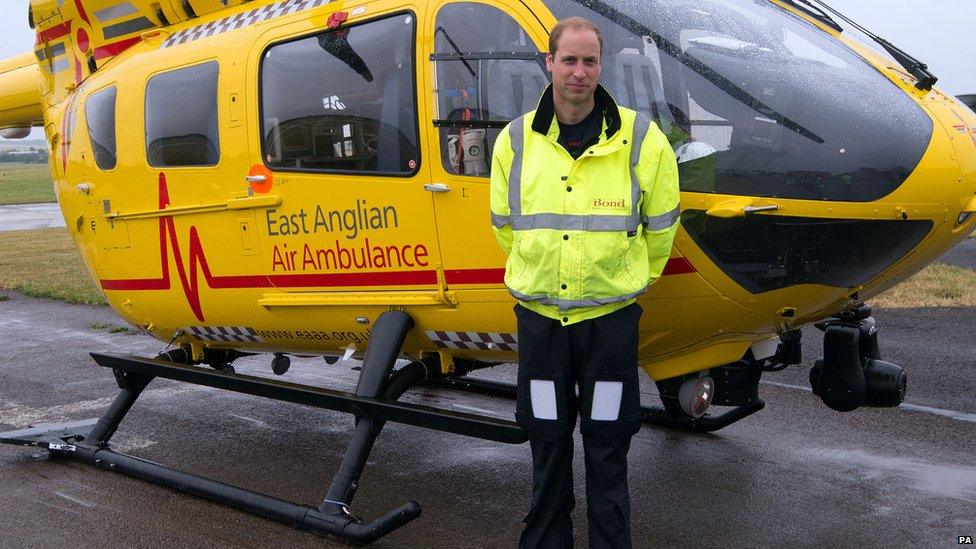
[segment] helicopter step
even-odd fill
[[[170,360],[155,359],[117,354],[91,354],[98,364],[113,370],[120,392],[102,418],[63,424],[48,424],[0,434],[0,442],[45,448],[55,454],[188,493],[317,533],[336,537],[347,543],[357,545],[370,543],[419,517],[422,511],[419,503],[411,500],[371,522],[366,522],[352,514],[349,509],[358,487],[358,482],[374,443],[386,422],[390,421],[505,443],[521,443],[527,439],[523,431],[511,421],[396,402],[404,392],[428,378],[428,367],[420,362],[414,362],[398,370],[392,371],[405,337],[414,322],[405,312],[388,311],[377,319],[364,359],[355,393],[304,386],[268,379],[180,364],[171,360],[190,362],[186,352],[178,350],[162,355]],[[347,450],[322,503],[317,507],[301,505],[202,477],[111,450],[108,443],[119,425],[147,385],[156,377],[164,378],[354,414],[356,425]]]

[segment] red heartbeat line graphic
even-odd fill
[[[191,226],[189,236],[189,278],[183,261],[175,225],[172,216],[165,216],[159,219],[159,235],[162,276],[156,279],[129,279],[101,280],[101,287],[106,290],[167,290],[171,288],[170,273],[168,261],[167,236],[173,248],[173,253],[182,288],[191,309],[201,323],[204,319],[199,296],[198,267],[203,270],[204,277],[210,286],[214,278],[210,270],[195,226]],[[159,191],[159,209],[164,210],[170,203],[165,174],[160,172],[158,181]],[[271,285],[267,283],[262,286]]]
[[[436,270],[415,270],[411,271],[253,275],[232,275],[216,276],[212,274],[196,226],[190,226],[189,233],[188,267],[184,263],[173,216],[162,216],[159,220],[159,231],[161,274],[160,278],[138,279],[100,279],[100,285],[105,290],[170,290],[171,284],[168,247],[172,246],[174,259],[182,290],[190,308],[199,321],[205,321],[200,299],[200,290],[198,273],[202,273],[205,282],[210,289],[294,288],[434,285],[438,284]],[[489,268],[485,269],[453,269],[445,271],[445,283],[450,284],[503,284],[505,268]],[[663,275],[691,274],[697,270],[684,258],[672,258],[668,262]],[[165,174],[160,172],[158,179],[159,211],[165,210],[170,204]]]
[[[218,276],[212,275],[196,226],[191,226],[189,232],[188,268],[185,266],[173,216],[164,216],[159,219],[159,232],[161,267],[160,278],[140,279],[103,279],[99,281],[103,290],[169,290],[171,286],[168,249],[171,245],[181,286],[189,306],[198,320],[205,321],[200,301],[199,272],[210,289],[325,287],[400,286],[433,285],[437,283],[437,274],[435,270],[424,270],[388,272],[327,273]],[[159,191],[159,209],[164,211],[170,202],[165,174],[160,172],[158,181]],[[490,277],[500,282],[503,278],[504,269]],[[491,274],[486,272],[481,278]]]

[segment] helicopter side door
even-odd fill
[[[422,79],[414,60],[417,28],[415,11],[403,6],[384,12],[372,12],[333,29],[303,19],[268,31],[257,47],[260,54],[252,59],[253,74],[258,74],[256,93],[259,131],[252,133],[254,155],[248,175],[254,195],[280,196],[280,201],[258,212],[258,238],[268,278],[276,289],[292,294],[280,303],[271,295],[261,302],[266,306],[335,305],[355,297],[357,292],[383,292],[385,301],[395,304],[421,303],[436,304],[439,262],[431,195],[425,188],[427,181],[422,165],[418,118],[423,109],[417,100],[417,85]],[[306,294],[307,303],[297,294]]]
[[[521,3],[494,1],[490,4],[478,2],[439,2],[431,4],[427,18],[428,31],[434,35],[422,57],[435,80],[427,102],[431,118],[426,119],[431,180],[435,186],[434,205],[440,246],[447,284],[452,290],[493,287],[507,295],[503,287],[505,255],[494,239],[489,222],[489,174],[492,146],[499,133],[509,121],[535,108],[542,91],[550,84],[543,57],[547,35],[540,23]]]

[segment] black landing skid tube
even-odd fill
[[[374,443],[386,422],[390,421],[505,443],[520,443],[526,440],[524,432],[512,421],[395,402],[405,391],[428,378],[427,366],[418,361],[394,372],[393,368],[406,335],[414,323],[407,313],[389,310],[377,319],[367,348],[355,394],[288,383],[270,379],[211,370],[157,359],[115,354],[91,354],[98,364],[112,369],[121,390],[110,407],[100,419],[56,425],[46,424],[19,431],[0,433],[0,442],[46,448],[52,453],[201,497],[317,533],[336,537],[349,544],[360,545],[374,541],[420,516],[422,506],[411,500],[371,522],[365,522],[350,513],[349,508],[357,490],[359,479]],[[108,443],[124,417],[144,389],[155,377],[159,377],[354,414],[358,420],[348,448],[321,505],[317,507],[301,505],[202,477],[111,450]]]
[[[765,408],[765,402],[757,396],[749,402],[734,407],[718,415],[707,414],[700,418],[695,418],[670,411],[664,407],[642,405],[641,416],[644,424],[693,432],[714,432],[730,425]],[[459,375],[447,377],[433,377],[424,381],[426,385],[500,397],[516,399],[516,384],[504,381],[468,376],[469,371],[461,370]]]

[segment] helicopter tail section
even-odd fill
[[[43,112],[41,101],[39,68],[32,54],[26,53],[0,61],[0,135],[5,138],[22,138],[27,136],[32,126],[43,125]]]

